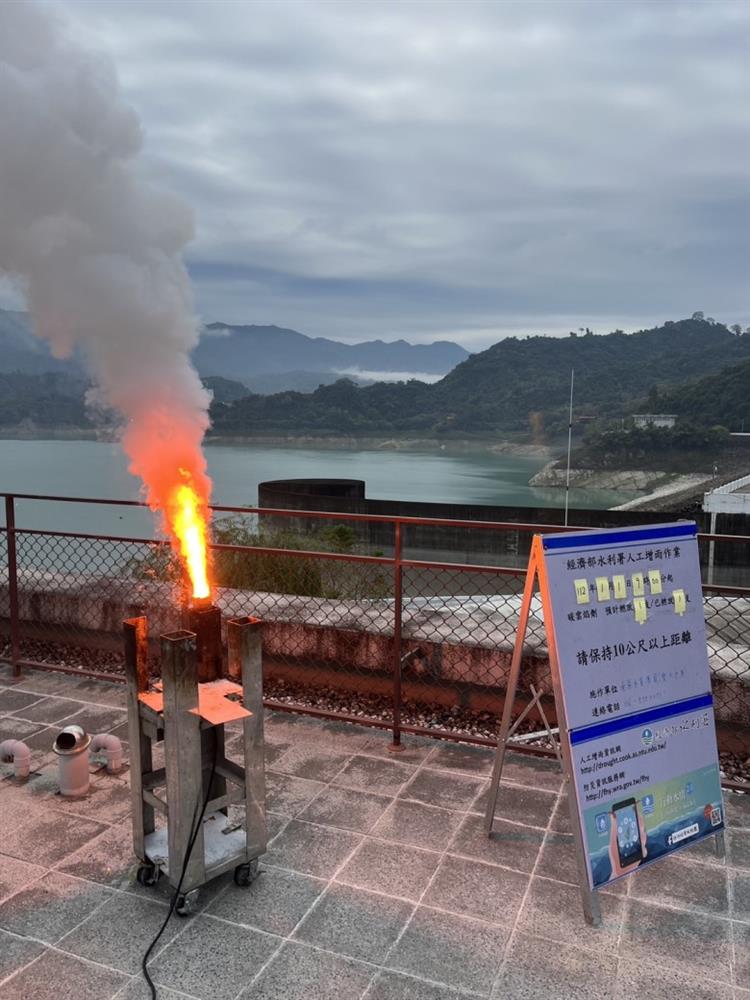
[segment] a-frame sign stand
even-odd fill
[[[563,769],[569,807],[584,915],[588,923],[596,927],[601,926],[601,913],[597,892],[589,888],[584,848],[576,806],[569,737],[561,688],[559,664],[554,633],[554,625],[541,537],[537,535],[533,539],[521,605],[519,620],[510,667],[485,819],[486,832],[489,837],[492,832],[506,750],[511,730],[511,721],[515,703],[532,598],[538,583],[547,638]]]
[[[724,815],[707,646],[696,525],[692,522],[534,535],[509,673],[486,814],[486,834],[491,836],[506,750],[520,719],[511,725],[532,601],[538,584],[546,635],[559,734],[559,752],[565,780],[584,915],[591,926],[601,925],[598,890],[604,885],[710,836],[719,855],[723,848]],[[522,717],[536,704],[551,736],[539,695],[532,687],[533,700]]]

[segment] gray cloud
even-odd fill
[[[147,171],[194,204],[198,234],[187,255],[199,305],[205,318],[292,326],[312,334],[352,339],[405,336],[414,340],[453,337],[474,348],[510,332],[560,332],[584,323],[598,330],[643,325],[701,310],[720,319],[748,323],[750,104],[747,51],[750,38],[750,8],[742,2],[394,3],[194,3],[63,0],[57,5],[88,44],[107,49],[115,59],[125,93],[145,123]]]

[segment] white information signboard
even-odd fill
[[[596,923],[597,909],[591,891],[671,852],[723,829],[724,821],[706,641],[696,528],[692,522],[557,534],[534,538],[487,816],[487,829],[491,831],[534,580],[538,580],[543,606],[564,763],[571,788],[571,809],[587,914]]]

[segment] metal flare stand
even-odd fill
[[[248,616],[227,622],[227,661],[225,670],[222,657],[220,609],[213,607],[195,607],[185,613],[184,623],[188,628],[160,636],[161,680],[149,684],[147,617],[131,618],[124,623],[125,657],[127,680],[134,852],[139,860],[138,882],[153,886],[163,872],[179,895],[174,909],[182,916],[196,911],[200,887],[233,867],[237,885],[250,885],[258,871],[258,858],[266,851],[265,789],[260,620]],[[244,739],[244,768],[225,757],[225,723],[241,720]],[[154,747],[163,742],[164,767],[153,768]],[[239,805],[239,817],[229,817],[229,805]],[[157,828],[156,813],[166,817],[166,824]],[[204,819],[196,832],[196,824],[205,801]]]

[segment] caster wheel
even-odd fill
[[[254,859],[248,863],[240,865],[235,868],[234,875],[234,880],[235,884],[241,887],[247,887],[256,879],[259,873],[258,859]]]
[[[142,864],[138,866],[137,875],[137,880],[139,884],[148,887],[154,886],[158,881],[160,873],[156,866],[149,864]]]
[[[182,917],[187,917],[197,912],[198,906],[199,892],[197,889],[185,894],[181,894],[178,898],[175,907],[175,912]]]

